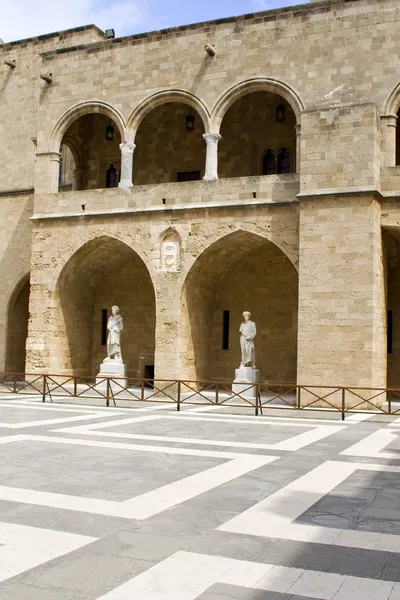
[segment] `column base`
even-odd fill
[[[259,382],[260,378],[260,371],[251,367],[241,367],[235,370],[235,379],[232,385],[232,392],[240,395],[251,400],[255,400],[256,398],[257,389],[256,386],[251,385]]]
[[[203,178],[204,181],[215,181],[219,179],[218,176],[219,175],[205,175]]]
[[[133,187],[133,183],[131,181],[127,180],[121,180],[118,185],[118,188],[123,189],[128,189]]]
[[[110,382],[111,391],[115,394],[123,390],[121,389],[127,387],[126,366],[121,359],[114,359],[107,357],[100,366],[100,370],[96,377],[96,388],[103,393],[106,393],[107,387],[107,378],[117,379],[117,382]]]

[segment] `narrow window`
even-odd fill
[[[117,171],[115,166],[113,162],[107,170],[106,175],[106,188],[112,188],[117,187]]]
[[[187,171],[183,172],[179,172],[176,174],[177,180],[177,182],[181,182],[199,180],[201,179],[201,172],[199,171]]]
[[[58,182],[59,186],[61,186],[63,182],[63,164],[64,148],[62,144],[59,151],[60,155],[59,169],[58,178]]]
[[[273,150],[272,149],[268,149],[263,155],[262,170],[262,174],[264,175],[268,175],[275,174],[276,170],[275,169],[275,154]]]
[[[387,313],[387,353],[390,354],[393,352],[393,317],[392,310],[388,310]]]
[[[397,113],[397,117],[396,138],[396,160],[395,162],[396,166],[400,166],[400,108]]]
[[[105,346],[107,342],[107,309],[102,309],[101,314],[102,312],[101,325],[101,346]]]
[[[230,311],[228,310],[224,310],[223,313],[223,318],[222,339],[222,349],[224,350],[228,350],[229,348],[229,339],[230,317]]]
[[[279,151],[278,156],[278,168],[277,170],[278,174],[284,174],[291,173],[291,155],[289,150],[285,147],[284,147]]]

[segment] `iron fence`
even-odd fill
[[[115,405],[120,401],[125,406],[132,402],[172,403],[178,411],[185,405],[211,406],[227,406],[253,410],[256,416],[262,414],[265,409],[283,408],[296,411],[307,410],[340,412],[343,420],[347,413],[371,413],[395,415],[400,413],[400,388],[380,388],[348,386],[327,386],[267,383],[256,383],[242,384],[240,392],[232,390],[232,382],[214,381],[151,379],[140,378],[132,379],[86,377],[61,374],[2,373],[0,375],[0,393],[41,396],[42,402],[73,398],[104,401],[106,406]]]

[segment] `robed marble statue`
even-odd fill
[[[107,345],[107,353],[109,358],[122,360],[121,347],[121,333],[123,330],[123,320],[119,312],[119,306],[112,306],[111,310],[113,315],[109,317],[107,325],[108,332]]]
[[[255,346],[254,339],[257,332],[255,323],[250,320],[251,313],[246,310],[243,314],[244,321],[240,326],[239,333],[240,331],[241,361],[240,367],[249,367],[256,368],[255,359]]]

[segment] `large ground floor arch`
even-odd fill
[[[29,309],[30,281],[28,274],[18,283],[13,292],[9,301],[7,313],[6,340],[5,367],[5,372],[25,373],[26,349],[26,343],[28,331]]]
[[[244,310],[250,311],[258,329],[256,344],[257,367],[261,370],[262,381],[286,383],[296,382],[298,277],[296,269],[281,249],[263,237],[243,231],[237,231],[218,240],[199,256],[186,278],[182,296],[182,324],[181,371],[188,377],[199,380],[232,380],[240,361],[239,328]]]
[[[101,236],[87,243],[73,255],[62,270],[56,289],[55,302],[58,324],[58,331],[55,339],[49,342],[53,346],[51,371],[55,372],[60,371],[82,376],[93,376],[98,373],[100,364],[107,354],[106,345],[106,322],[111,313],[111,306],[118,305],[124,320],[124,328],[122,340],[122,353],[129,377],[144,377],[154,365],[155,299],[152,282],[146,266],[136,252],[126,244],[114,238]]]

